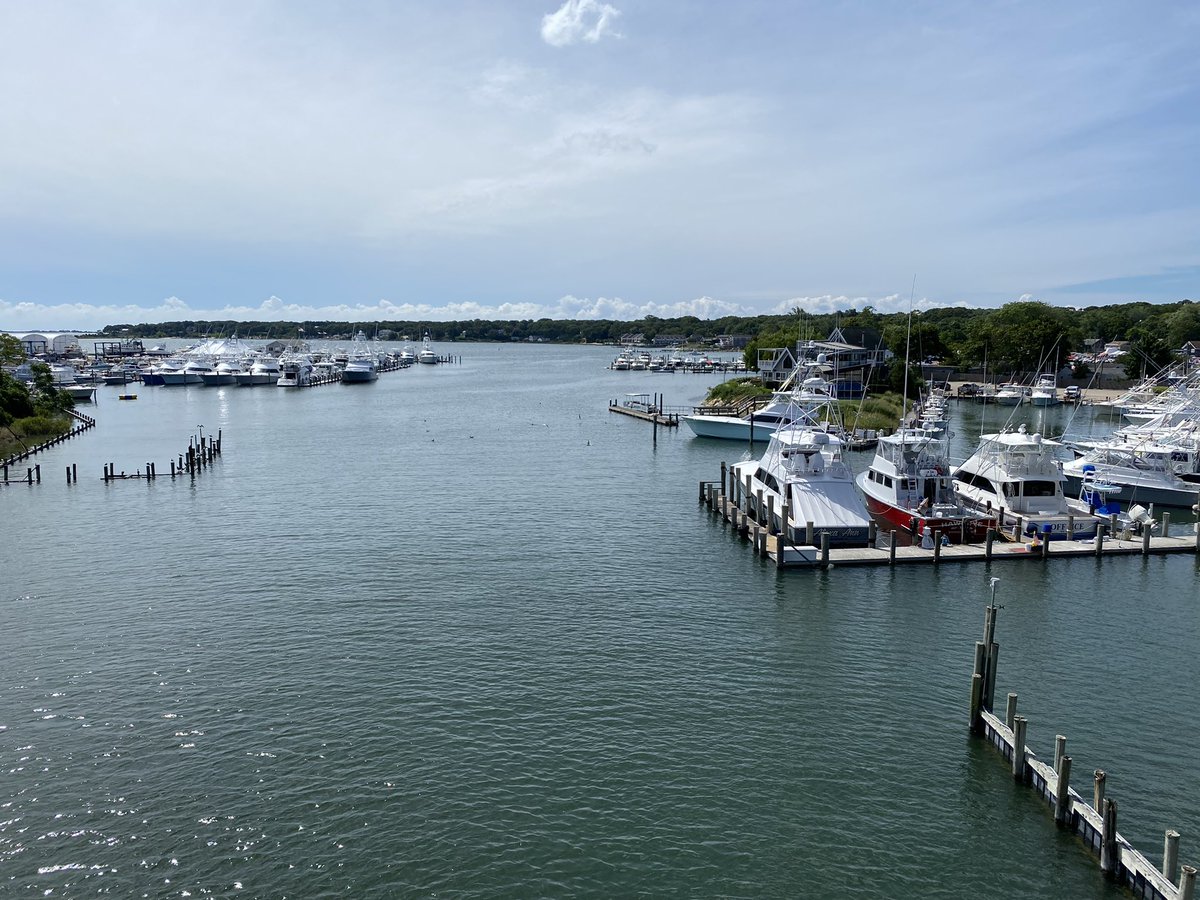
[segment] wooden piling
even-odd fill
[[[1013,724],[1017,709],[1018,694],[1010,692],[1007,696],[1007,701],[1005,721],[1006,726],[1011,730],[1013,728]]]
[[[970,718],[969,727],[971,732],[977,734],[982,732],[982,723],[981,706],[982,700],[983,678],[981,674],[977,672],[972,675],[970,703]]]
[[[1074,514],[1068,514],[1067,525],[1067,540],[1074,540]]]
[[[1171,518],[1171,513],[1168,511],[1164,511],[1162,515],[1160,534],[1163,537],[1169,537]]]
[[[871,547],[875,547],[877,539],[877,523],[875,519],[871,518],[868,525],[868,545]]]
[[[1151,533],[1151,529],[1148,522],[1143,525],[1141,554],[1146,557],[1149,553]]]
[[[1057,771],[1060,761],[1065,754],[1066,742],[1066,737],[1060,734],[1055,737],[1054,767]]]
[[[996,534],[996,528],[988,528],[986,533],[985,544],[985,560],[989,561],[992,559],[993,551],[993,544]]]
[[[1195,892],[1196,873],[1197,869],[1189,865],[1182,866],[1182,873],[1179,885],[1179,889],[1178,900],[1194,900]]]
[[[1179,861],[1178,856],[1180,835],[1178,831],[1169,828],[1165,833],[1162,873],[1173,884],[1179,884]]]
[[[1095,548],[1095,554],[1097,558],[1101,557],[1103,552],[1103,548],[1106,526],[1106,522],[1098,522],[1097,525],[1096,535],[1094,544]]]
[[[814,542],[814,521],[807,521],[805,527],[805,542],[807,546],[812,546]]]
[[[935,565],[940,564],[941,544],[940,537],[937,531],[932,531],[933,545],[933,560]]]
[[[77,484],[78,480],[77,469],[77,464],[71,464],[72,482]]]
[[[775,494],[773,493],[767,497],[767,517],[766,526],[767,536],[775,535],[775,513],[774,504]]]
[[[1094,772],[1094,781],[1093,808],[1098,812],[1102,812],[1105,796],[1106,772],[1097,768]]]
[[[1014,718],[1014,738],[1012,762],[1012,776],[1015,781],[1024,782],[1025,778],[1025,758],[1026,748],[1025,744],[1027,725],[1025,717],[1019,715]]]
[[[1071,766],[1071,756],[1064,755],[1058,761],[1056,768],[1058,779],[1056,790],[1054,818],[1059,825],[1070,825],[1072,813],[1069,782]]]
[[[828,532],[822,532],[820,538],[821,567],[827,567],[829,563],[829,554],[830,536]]]
[[[754,513],[755,521],[762,525],[764,512],[763,490],[760,487],[755,493],[755,506]]]
[[[895,566],[896,554],[896,530],[894,529],[890,532],[889,543],[889,566]]]
[[[1117,841],[1117,830],[1116,826],[1117,810],[1117,801],[1107,797],[1104,802],[1103,811],[1101,841],[1101,870],[1106,876],[1115,877],[1119,867],[1119,847]]]

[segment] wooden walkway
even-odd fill
[[[840,548],[822,546],[819,532],[813,534],[813,543],[789,544],[775,530],[755,520],[752,514],[721,493],[717,482],[701,482],[700,502],[705,503],[748,540],[755,552],[772,560],[780,567],[880,566],[1045,559],[1200,552],[1200,534],[1183,536],[1153,536],[1148,532],[1130,539],[1102,537],[1098,540],[1074,541],[1062,540],[1048,541],[1036,546],[1024,543],[1003,541],[999,537],[985,544],[935,544],[933,549],[911,546]]]

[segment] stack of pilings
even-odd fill
[[[206,437],[202,434],[191,439],[186,450],[178,455],[178,461],[174,460],[170,462],[170,478],[189,476],[193,479],[208,469],[222,453],[222,434],[220,429],[216,437]],[[144,469],[137,469],[132,474],[125,471],[117,472],[114,464],[109,463],[104,466],[103,482],[107,482],[134,479],[153,480],[158,477],[154,462],[147,462]],[[78,480],[72,465],[67,472],[68,485]]]
[[[1009,761],[1014,781],[1033,787],[1053,811],[1056,824],[1078,835],[1097,858],[1105,875],[1129,888],[1136,897],[1154,900],[1194,900],[1196,868],[1179,864],[1179,831],[1166,830],[1161,869],[1155,866],[1117,832],[1117,800],[1106,796],[1106,773],[1098,768],[1093,775],[1093,805],[1089,805],[1070,785],[1072,758],[1066,754],[1066,736],[1057,734],[1053,765],[1039,759],[1026,745],[1027,719],[1017,714],[1017,693],[1008,693],[1004,721],[992,713],[999,648],[995,636],[997,606],[993,603],[986,608],[984,640],[976,642],[970,706],[970,730],[988,740]]]

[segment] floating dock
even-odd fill
[[[1100,523],[1096,540],[1054,540],[1033,544],[1007,540],[995,529],[990,530],[985,544],[943,544],[936,540],[930,550],[917,545],[899,547],[889,533],[879,531],[874,520],[870,524],[869,547],[830,548],[828,536],[809,523],[791,521],[792,530],[804,530],[804,543],[791,543],[778,531],[776,514],[769,504],[761,516],[755,510],[764,509],[761,498],[740,500],[726,495],[723,482],[700,481],[699,500],[747,539],[756,553],[774,561],[778,567],[887,566],[1004,560],[1048,559],[1200,552],[1200,527],[1193,534],[1171,537],[1169,513],[1162,515],[1162,536],[1154,536],[1148,528],[1138,535],[1116,534],[1107,536],[1108,523]]]

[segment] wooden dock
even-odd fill
[[[993,529],[984,544],[944,544],[935,540],[931,550],[918,545],[900,546],[872,522],[868,547],[830,548],[827,535],[810,526],[806,529],[804,543],[789,543],[776,523],[781,519],[770,506],[764,508],[760,498],[746,498],[744,502],[726,495],[724,482],[700,482],[699,500],[747,539],[756,553],[774,561],[778,567],[883,566],[1023,560],[1200,552],[1200,530],[1185,536],[1169,537],[1169,515],[1163,515],[1163,536],[1154,536],[1149,529],[1136,536],[1105,537],[1106,525],[1101,523],[1097,539],[1084,541],[1064,540],[1044,541],[1037,545],[1017,541],[1009,542]],[[792,529],[804,529],[806,524],[791,520]],[[757,509],[764,509],[763,516],[756,513]]]
[[[1008,693],[1004,720],[993,713],[999,645],[995,640],[997,612],[994,579],[992,603],[985,610],[984,641],[976,641],[970,698],[970,731],[993,745],[1010,765],[1013,781],[1033,787],[1052,810],[1057,826],[1081,838],[1084,845],[1097,858],[1104,876],[1130,889],[1135,897],[1151,900],[1194,900],[1197,868],[1179,863],[1180,832],[1166,829],[1161,867],[1157,867],[1117,832],[1117,802],[1107,792],[1106,771],[1096,768],[1093,773],[1091,806],[1071,785],[1072,758],[1066,753],[1067,737],[1056,734],[1053,765],[1039,759],[1026,743],[1028,723],[1025,717],[1017,714],[1017,693]]]
[[[652,400],[649,394],[632,395],[624,401],[610,400],[608,410],[650,422],[656,426],[677,427],[679,423],[679,412],[665,411],[661,401],[661,395],[655,394]],[[646,399],[630,399],[634,397]]]

